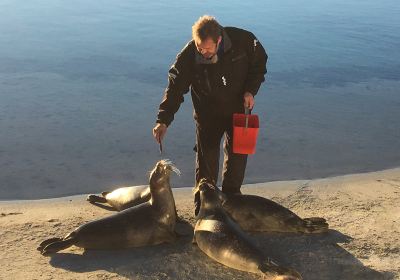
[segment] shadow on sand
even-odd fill
[[[191,243],[192,235],[181,237],[175,244],[166,244],[150,247],[121,250],[110,250],[104,251],[86,250],[83,255],[64,253],[57,253],[52,256],[50,262],[52,266],[75,272],[88,272],[100,270],[105,270],[132,279],[260,279],[257,275],[228,268],[210,259]],[[376,271],[365,266],[349,252],[342,248],[337,244],[349,242],[352,238],[344,235],[337,231],[331,230],[327,233],[314,235],[280,234],[257,234],[253,235],[255,241],[266,254],[284,265],[292,267],[299,271],[306,280],[317,280],[331,279],[354,280],[361,279],[365,280],[394,279],[393,275],[387,272],[383,273]],[[193,229],[189,223],[180,225],[180,231],[189,232]]]
[[[339,245],[337,243],[348,243],[353,239],[335,230],[331,230],[327,233],[310,235],[286,234],[258,234],[254,235],[256,241],[260,247],[268,250],[268,255],[275,259],[279,260],[281,264],[294,267],[302,274],[303,278],[308,280],[327,279],[345,279],[352,280],[361,279],[365,280],[394,279],[394,277],[391,273],[387,272],[382,273],[365,266],[354,256]]]

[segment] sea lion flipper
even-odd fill
[[[106,198],[105,197],[101,197],[96,195],[88,195],[87,197],[87,201],[93,205],[97,206],[98,207],[102,208],[109,211],[117,211],[117,209],[108,205],[103,205],[103,204],[108,202]]]
[[[74,238],[70,238],[63,240],[54,242],[49,244],[43,248],[43,249],[41,252],[42,255],[46,256],[52,253],[54,253],[67,248],[73,245],[74,245]]]
[[[86,200],[90,202],[91,203],[106,203],[107,201],[105,197],[101,197],[96,195],[91,194],[93,195],[88,195]]]
[[[140,196],[142,199],[147,201],[148,200],[151,198],[151,194],[150,187],[149,187],[145,189],[146,190],[142,192]]]
[[[62,238],[60,238],[54,237],[56,238],[51,238],[44,241],[40,243],[38,247],[37,246],[37,250],[42,251],[44,248],[45,247],[50,244],[58,241],[62,241]]]
[[[171,230],[169,227],[164,224],[159,223],[157,231],[160,237],[161,235],[165,243],[173,243],[177,240],[178,236],[178,235],[174,229]]]

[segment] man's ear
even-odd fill
[[[222,40],[222,36],[219,36],[218,39],[217,44],[221,44],[220,43]]]

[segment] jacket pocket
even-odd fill
[[[246,57],[247,56],[246,53],[242,53],[240,54],[239,54],[236,56],[232,58],[232,62],[235,62]]]
[[[244,89],[244,84],[247,77],[248,69],[248,64],[249,60],[247,55],[246,52],[240,52],[231,59],[232,63],[231,64],[231,81],[233,82],[232,86],[237,90],[242,91],[243,87]]]

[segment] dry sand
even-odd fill
[[[281,234],[257,234],[252,236],[263,250],[282,263],[294,267],[307,279],[400,279],[400,168],[377,172],[343,176],[324,179],[280,182],[274,182],[243,186],[243,192],[260,195],[271,198],[289,208],[302,217],[318,216],[326,218],[331,228],[330,233],[315,235]],[[85,251],[74,246],[49,257],[42,256],[36,249],[37,245],[46,238],[64,235],[83,223],[99,217],[110,215],[110,211],[91,205],[85,201],[85,196],[76,196],[59,199],[24,201],[0,201],[0,279],[260,279],[257,275],[238,271],[226,267],[210,259],[191,243],[192,230],[189,224],[180,224],[178,230],[189,235],[172,244],[143,248],[109,251]],[[194,223],[191,189],[173,189],[179,216],[192,224]]]

